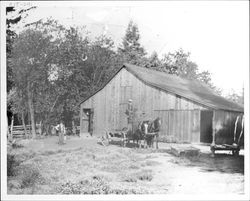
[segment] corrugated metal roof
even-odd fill
[[[128,64],[124,64],[107,83],[104,84],[101,88],[80,103],[85,101],[102,89],[121,69],[125,67],[126,69],[146,84],[155,87],[164,91],[178,95],[192,101],[208,107],[210,108],[217,109],[242,112],[244,111],[243,107],[220,96],[216,94],[206,85],[194,80],[190,80],[178,77],[179,76],[172,75],[165,73],[149,69]]]

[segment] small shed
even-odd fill
[[[121,129],[127,126],[127,117],[125,113],[129,98],[133,101],[137,121],[142,120],[153,119],[160,117],[162,121],[162,128],[160,132],[159,139],[166,142],[212,143],[213,138],[216,144],[232,144],[234,140],[234,129],[237,116],[240,116],[239,127],[240,127],[244,110],[243,107],[222,97],[217,95],[206,85],[194,80],[184,79],[180,77],[157,71],[128,64],[124,64],[101,88],[80,103],[80,131],[81,135],[88,133],[97,136],[103,135],[103,131]],[[241,132],[238,128],[237,135]]]

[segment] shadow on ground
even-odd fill
[[[239,173],[244,174],[244,156],[242,155],[238,156],[234,156],[227,154],[216,154],[214,158],[210,158],[212,157],[208,155],[202,156],[200,156],[200,163],[205,165],[202,165],[202,170],[211,172],[212,171],[217,171],[227,173]]]
[[[127,142],[125,147],[130,148],[139,148],[139,145],[136,143],[129,142],[128,144]],[[118,141],[112,141],[108,143],[110,144],[108,145],[114,145],[118,146],[123,147],[123,146],[122,142]],[[100,142],[97,142],[97,144],[102,145],[104,145]],[[143,144],[142,147],[143,149]]]
[[[188,166],[193,166],[200,167],[201,171],[208,172],[212,172],[217,171],[223,173],[237,173],[244,174],[244,157],[243,155],[237,156],[233,156],[229,154],[216,154],[215,157],[211,157],[211,155],[209,154],[203,154],[203,153],[196,157],[178,157],[174,156],[178,159],[173,162],[183,165]]]
[[[237,173],[244,174],[244,155],[235,156],[228,154],[216,154],[215,157],[211,157],[211,153],[202,153],[198,156],[182,156],[180,157],[173,155],[170,148],[158,149],[143,149],[143,146],[141,151],[147,153],[145,152],[156,153],[167,153],[173,156],[172,162],[180,165],[192,167],[200,167],[200,170],[204,172],[213,172],[215,171],[223,173]],[[137,143],[129,143],[125,146],[128,148],[139,148]],[[112,141],[111,140],[110,145],[121,146],[122,148],[122,146],[121,142],[117,141]],[[102,143],[97,143],[100,144]]]

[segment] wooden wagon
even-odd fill
[[[240,151],[240,144],[241,140],[244,130],[244,116],[242,117],[241,126],[241,130],[238,138],[237,140],[236,135],[237,127],[240,116],[237,116],[235,123],[234,134],[234,140],[233,138],[234,143],[230,144],[215,144],[215,136],[213,136],[213,141],[210,147],[211,152],[213,157],[215,155],[215,151],[232,151],[232,153],[233,155],[238,156]]]
[[[117,130],[119,129],[114,130],[106,131],[105,136],[102,136],[101,142],[103,146],[107,146],[111,143],[109,142],[115,141],[119,141],[121,142],[121,146],[125,147],[128,141],[127,136],[128,132],[127,128],[123,128],[122,130]]]
[[[134,138],[132,137],[130,137],[134,134],[130,135],[130,132],[132,132],[128,130],[124,128],[125,129],[119,130],[117,130],[109,131],[105,133],[105,136],[103,136],[101,142],[103,146],[107,146],[113,141],[118,141],[122,142],[119,144],[124,147],[132,140],[134,141]],[[159,132],[151,132],[153,133],[149,133],[145,134],[144,139],[144,147],[148,147],[149,144],[146,144],[148,138],[152,138],[152,144],[150,144],[150,146],[152,145],[153,147],[153,142],[157,143],[156,144],[156,149],[158,149],[158,138]]]

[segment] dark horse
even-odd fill
[[[141,144],[143,140],[144,142],[144,147],[153,147],[153,141],[155,137],[156,145],[157,150],[158,148],[158,134],[160,130],[161,125],[161,121],[159,117],[152,121],[148,121],[150,120],[140,122],[137,129],[135,131],[132,136],[132,138],[134,142],[137,141],[137,145],[138,143],[140,148],[141,148]]]

